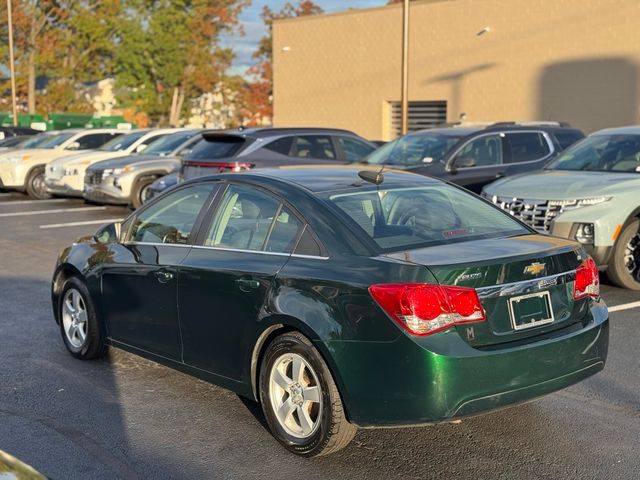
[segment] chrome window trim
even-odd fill
[[[536,278],[534,279],[491,286],[476,288],[478,295],[481,300],[517,295],[522,295],[541,290],[547,287],[565,284],[575,281],[576,270],[565,272],[549,276]]]
[[[134,245],[155,246],[172,246],[184,248],[191,248],[194,246],[190,244],[183,244],[165,243],[147,242],[129,241],[125,241],[127,242],[122,242],[122,245],[126,246],[131,245],[136,246]]]
[[[310,259],[317,259],[328,260],[329,257],[295,254],[286,253],[278,252],[268,252],[260,250],[256,250],[238,249],[222,247],[209,246],[197,245],[193,245],[192,248],[197,249],[212,250],[234,252],[241,253],[262,254],[264,255],[281,256]]]

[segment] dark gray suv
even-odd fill
[[[376,150],[377,145],[347,130],[323,128],[248,128],[240,129],[203,132],[204,141],[198,143],[189,154],[183,157],[181,172],[163,177],[152,184],[149,193],[150,198],[184,180],[215,173],[240,171],[263,167],[314,164],[347,164],[360,161]]]
[[[459,185],[477,193],[486,185],[500,178],[535,170],[540,170],[552,159],[565,149],[585,136],[581,130],[556,122],[536,122],[526,123],[504,122],[485,126],[454,126],[420,131],[408,134],[382,146],[364,161],[369,164],[387,165],[425,175],[441,178]]]

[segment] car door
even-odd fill
[[[180,360],[181,346],[178,317],[177,294],[178,267],[191,248],[192,232],[197,224],[200,213],[210,200],[215,187],[211,182],[182,188],[143,209],[128,221],[124,241],[110,247],[109,255],[102,272],[103,315],[109,336],[114,340],[169,359]]]
[[[483,186],[503,176],[506,168],[507,153],[504,133],[490,133],[475,137],[464,144],[452,154],[447,162],[445,179],[477,193],[481,191]]]
[[[548,135],[541,131],[522,131],[518,132],[505,132],[506,142],[509,152],[507,156],[506,168],[503,174],[507,176],[534,170],[541,169],[549,159],[553,157],[555,148],[551,139]]]
[[[184,362],[188,365],[237,381],[242,381],[243,367],[251,353],[251,346],[247,342],[256,326],[256,322],[264,312],[265,298],[278,271],[285,265],[300,235],[302,222],[279,198],[254,186],[230,183],[224,192],[218,195],[210,225],[203,227],[199,240],[182,263],[179,276],[178,291]]]

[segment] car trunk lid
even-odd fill
[[[586,302],[573,300],[573,287],[576,268],[586,259],[586,255],[578,245],[568,240],[532,234],[512,237],[455,243],[394,253],[387,256],[427,267],[440,284],[476,288],[487,317],[485,322],[455,326],[461,336],[474,347],[483,347],[519,341],[568,327],[581,321],[586,311]]]

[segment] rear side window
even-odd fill
[[[555,137],[562,150],[564,150],[575,143],[584,138],[584,136],[581,132],[575,131],[569,131],[565,132],[556,132]]]
[[[212,160],[233,157],[241,150],[246,140],[243,137],[230,136],[226,137],[220,137],[206,138],[195,145],[190,153],[184,157],[188,160]]]
[[[78,140],[79,145],[78,150],[92,149],[96,149],[98,148],[114,137],[110,135],[101,133],[99,134],[92,134],[86,135],[82,137]]]
[[[337,139],[343,151],[346,161],[358,161],[369,155],[376,148],[366,143],[352,138],[339,136],[338,135]]]
[[[291,155],[290,154],[293,142],[293,137],[285,137],[276,140],[270,143],[264,147],[265,149],[287,156]]]
[[[363,232],[381,248],[388,251],[399,250],[421,246],[429,246],[478,239],[530,233],[530,231],[508,215],[467,193],[445,184],[421,187],[385,189],[345,193],[332,195],[328,199],[361,228]]]
[[[312,135],[308,136],[300,136],[295,138],[295,156],[299,158],[322,159],[334,160],[337,158],[330,136]]]
[[[230,185],[224,195],[215,215],[212,225],[205,242],[205,246],[254,251],[264,251],[278,253],[289,253],[293,250],[301,225],[297,217],[276,198],[260,190],[251,187],[238,185]]]
[[[515,163],[539,160],[548,156],[551,152],[548,142],[542,133],[538,132],[516,132],[506,134],[507,139],[511,152],[510,159],[510,163]]]

